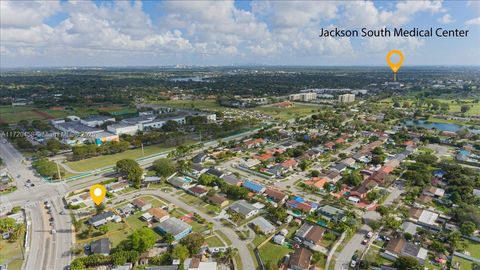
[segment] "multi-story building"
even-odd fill
[[[339,95],[338,98],[338,102],[341,103],[350,103],[355,101],[355,95],[353,94],[342,94],[344,95]]]
[[[300,93],[292,94],[289,96],[289,100],[294,101],[301,101],[305,102],[309,101],[314,100],[317,98],[317,93],[313,92],[306,92],[304,93]]]

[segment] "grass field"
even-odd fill
[[[218,236],[214,235],[210,236],[207,236],[205,239],[206,244],[207,243],[209,247],[220,247],[224,246],[224,244]]]
[[[274,263],[272,264],[276,266],[277,266],[279,261],[287,254],[294,251],[286,246],[282,246],[269,242],[265,244],[259,249],[260,256],[266,265],[269,261]]]
[[[23,240],[22,242],[23,237],[22,236],[19,240],[12,242],[5,240],[0,240],[0,264],[5,263],[7,264],[8,268],[9,269],[20,270],[23,262],[22,250]]]
[[[297,103],[294,103],[294,106],[287,108],[283,108],[270,105],[259,107],[252,109],[257,111],[271,116],[280,120],[286,120],[295,118],[300,117],[304,117],[314,113],[323,108],[318,105],[309,105]]]
[[[54,116],[49,117],[41,112],[35,110],[35,108],[31,106],[0,106],[0,123],[15,123],[21,120],[43,120],[51,118],[54,118]]]
[[[33,106],[28,105],[24,106],[16,106],[14,107],[7,105],[5,106],[0,106],[0,122],[11,123],[15,123],[21,120],[46,120],[56,118],[63,118],[69,115],[74,115],[79,117],[83,117],[96,114],[100,112],[106,112],[114,114],[135,113],[136,109],[132,107],[121,106],[117,105],[112,105],[101,107],[92,106],[90,107],[73,107],[69,110],[62,108],[55,109],[53,108],[36,108]]]
[[[87,159],[72,162],[68,162],[64,164],[73,170],[80,172],[85,172],[101,168],[108,166],[113,165],[119,160],[127,158],[132,159],[136,159],[142,157],[142,149],[140,148],[124,151],[124,152],[111,155],[104,155]],[[152,145],[144,147],[145,156],[151,155],[172,149],[172,147],[167,147],[160,145]]]
[[[472,103],[473,100],[460,100],[460,104],[456,102],[457,101],[450,99],[446,99],[438,98],[434,100],[436,100],[442,103],[445,103],[449,105],[449,112],[452,113],[457,113],[461,112],[461,106],[463,105],[467,105],[471,106],[469,110],[464,114],[467,116],[480,115],[480,103]],[[378,102],[377,103],[385,105],[392,105],[393,103],[392,99],[391,98],[387,98],[382,100]],[[407,100],[411,103],[415,100],[411,99]],[[402,102],[399,103],[402,104]]]

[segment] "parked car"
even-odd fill
[[[368,243],[368,239],[364,239],[361,243],[362,245],[366,245]]]
[[[373,236],[373,232],[369,231],[371,232],[369,232],[366,234],[366,238],[370,238],[369,239]]]
[[[354,260],[352,260],[350,264],[351,269],[352,268],[356,267],[357,262]]]

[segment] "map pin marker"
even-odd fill
[[[389,51],[386,57],[386,59],[387,63],[394,73],[394,81],[396,81],[396,74],[397,72],[400,68],[403,63],[404,59],[404,57],[403,53],[399,50],[393,50]],[[399,60],[396,64],[391,61],[391,57],[395,54],[399,56]]]
[[[90,195],[95,204],[98,205],[102,203],[106,195],[106,187],[100,184],[95,184],[90,187]]]

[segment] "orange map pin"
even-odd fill
[[[404,57],[403,53],[399,50],[392,50],[388,52],[386,58],[387,63],[394,73],[394,79],[396,82],[396,74],[397,72],[400,68],[403,63],[404,59]],[[395,54],[399,56],[399,60],[396,64],[391,61],[391,57]]]
[[[106,195],[106,187],[100,184],[94,184],[96,185],[92,185],[90,189],[90,195],[95,204],[98,205],[102,203]]]

